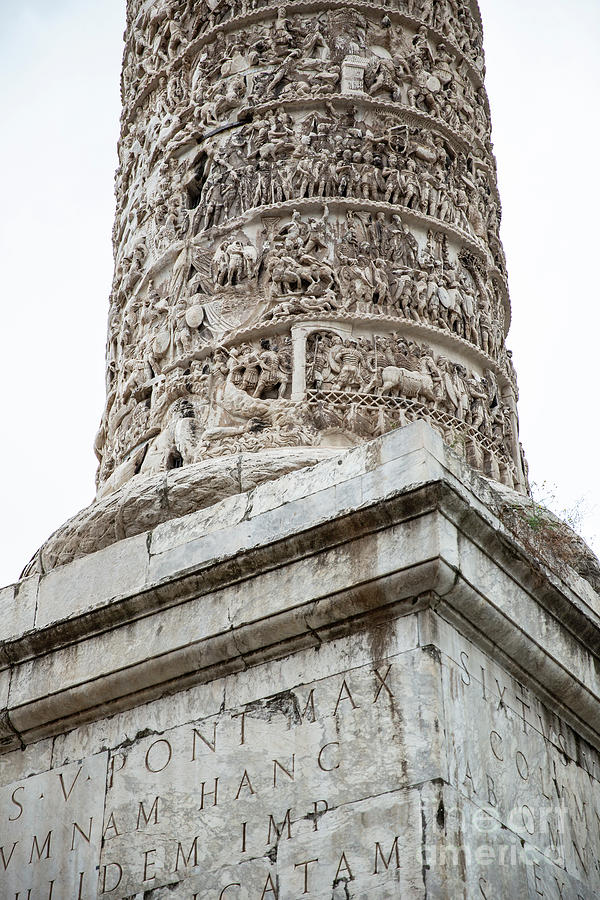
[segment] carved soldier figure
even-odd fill
[[[330,366],[333,373],[337,374],[336,389],[340,390],[349,389],[359,390],[362,382],[361,375],[361,366],[363,363],[363,358],[356,339],[349,339],[346,343],[333,348],[330,354]]]
[[[465,383],[469,393],[470,403],[470,407],[468,419],[469,424],[476,430],[482,430],[486,422],[486,406],[488,399],[488,394],[484,382],[480,384],[473,378],[468,378]]]
[[[384,58],[377,58],[367,67],[366,78],[366,84],[368,92],[371,96],[375,96],[381,92],[387,92],[392,98],[396,96],[399,88],[396,67],[393,60]]]
[[[289,379],[289,374],[282,366],[282,361],[280,358],[280,352],[276,346],[269,350],[268,342],[263,342],[264,347],[258,354],[258,360],[260,368],[260,373],[254,395],[256,397],[262,397],[264,392],[274,387],[278,387],[278,396],[283,397],[285,393]]]
[[[227,272],[227,282],[231,285],[235,285],[245,277],[246,273],[246,261],[243,244],[239,240],[235,240],[227,246],[228,259]]]
[[[433,90],[439,83],[436,78],[426,71],[422,60],[420,56],[414,55],[411,61],[411,74],[409,78],[408,99],[409,105],[423,110],[429,113],[433,113],[436,109],[437,103]]]
[[[393,153],[388,160],[388,166],[382,170],[382,176],[385,181],[385,191],[383,197],[384,202],[388,202],[394,204],[400,203],[405,191],[405,186],[403,182],[401,173],[398,169],[398,159]]]

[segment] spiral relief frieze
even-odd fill
[[[485,90],[480,15],[475,5],[457,0],[408,0],[396,3],[300,2],[277,4],[248,0],[204,3],[162,0],[129,6],[122,84],[123,106],[114,236],[115,264],[107,354],[107,404],[96,444],[100,493],[110,493],[129,479],[247,452],[349,447],[420,417],[429,421],[472,465],[490,477],[525,490],[526,476],[518,438],[516,377],[505,343],[510,317],[505,260],[499,236],[501,214]]]

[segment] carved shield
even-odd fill
[[[159,358],[165,355],[170,347],[171,339],[170,333],[166,331],[161,331],[155,338],[153,342],[153,350],[155,355]]]
[[[191,307],[186,311],[185,318],[187,324],[191,329],[195,329],[201,326],[204,320],[204,307],[198,304]]]

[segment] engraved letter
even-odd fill
[[[498,692],[498,697],[499,697],[497,709],[499,710],[506,706],[504,698],[507,688],[501,686],[497,678],[495,679]]]
[[[314,831],[318,831],[318,821],[319,817],[325,814],[329,809],[328,803],[324,800],[314,801],[314,813],[312,814],[314,819]],[[319,804],[323,804],[324,809],[321,811],[319,811]]]
[[[155,867],[155,862],[149,859],[150,854],[155,854],[157,849],[153,849],[144,852],[144,867],[143,882],[151,881],[156,879],[156,875],[149,875],[149,869]]]
[[[123,875],[123,871],[119,863],[109,863],[103,867],[102,890],[102,894],[114,892],[120,885],[122,880]],[[108,888],[106,886],[106,882],[107,870],[112,867],[118,869],[118,878],[116,882],[112,887]]]
[[[523,724],[523,732],[527,735],[527,722],[526,718],[525,709],[530,710],[530,705],[526,703],[523,699],[515,695],[515,699],[520,703],[522,708],[522,712],[521,716]],[[521,686],[520,684],[521,689],[524,690],[526,689]]]
[[[311,717],[309,721],[313,723],[316,721],[316,715],[314,699],[314,689],[311,690],[307,699],[303,713],[299,716],[303,722],[310,707],[310,713]]]
[[[224,888],[220,895],[219,900],[223,900],[224,896],[225,898],[225,893],[231,888],[237,887],[241,887],[241,883],[231,883]],[[197,896],[196,894],[195,897]]]
[[[385,675],[381,676],[378,670],[374,668],[374,673],[379,682],[374,702],[376,705],[382,691],[385,690],[390,698],[390,699],[394,700],[394,695],[387,683],[387,680],[391,671],[392,665],[390,664],[387,669]]]
[[[6,871],[11,861],[15,849],[19,842],[20,841],[15,841],[8,857],[8,859],[6,859],[4,851],[4,847],[0,847],[0,857],[3,865],[4,871]]]
[[[295,754],[293,754],[291,760],[291,765],[290,770],[286,769],[278,760],[274,759],[273,762],[273,786],[276,787],[277,785],[277,771],[278,767],[291,781],[294,781],[295,765]]]
[[[498,804],[498,800],[495,791],[495,786],[493,778],[488,774],[486,774],[487,783],[488,791],[488,802],[491,806],[495,808]]]
[[[581,806],[579,804],[579,800],[577,795],[574,791],[572,794],[576,810],[579,819],[585,821],[587,827],[587,811],[586,809],[588,804],[587,801],[582,801]]]
[[[322,771],[329,772],[334,770],[340,768],[339,762],[335,765],[327,766],[323,761],[323,757],[328,748],[335,747],[339,748],[340,745],[339,742],[332,742],[323,746],[320,751],[318,757],[318,763],[319,767]]]
[[[68,791],[66,790],[63,775],[62,773],[58,775],[63,795],[66,803],[69,798],[74,788],[77,781],[82,770],[81,765]]]
[[[340,703],[346,700],[350,701],[353,709],[357,709],[357,705],[354,701],[345,679],[344,679],[341,687],[333,714],[337,715],[338,710]]]
[[[548,819],[547,823],[550,842],[549,850],[555,854],[557,859],[560,857],[561,836],[560,829],[557,824],[556,830],[553,829],[552,823]]]
[[[277,891],[273,882],[270,874],[269,874],[266,881],[260,900],[264,900],[267,893],[272,893],[276,900],[278,900],[278,896]]]
[[[552,798],[551,795],[546,792],[548,790],[545,785],[544,780],[544,773],[542,768],[540,765],[539,769],[540,777],[540,787],[542,796],[547,800],[551,802]]]
[[[395,851],[396,865],[396,869],[400,869],[400,861],[398,841],[398,837],[396,836],[386,862],[385,858],[381,849],[381,845],[377,841],[375,852],[375,862],[374,875],[378,874],[378,861],[380,856],[386,871],[388,870],[392,860],[392,856]]]
[[[560,900],[564,900],[564,894],[563,890],[566,886],[564,882],[559,882],[556,876],[557,875],[553,875],[557,888],[559,894]]]
[[[341,856],[334,880],[334,885],[342,877],[346,878],[346,877],[350,880],[355,880],[347,860],[344,851]],[[340,876],[342,869],[346,869],[347,875]]]
[[[240,713],[236,713],[232,714],[232,718],[241,718],[241,726],[240,745],[245,744],[245,724],[246,710]]]
[[[247,787],[249,790],[252,796],[255,792],[252,786],[247,770],[244,770],[244,772],[238,791],[234,800],[238,800],[243,787]]]
[[[120,753],[110,758],[109,769],[110,773],[108,787],[111,788],[113,787],[114,779],[115,772],[121,771],[125,766],[127,761],[127,757],[124,754]],[[118,756],[122,760],[121,765],[115,769],[115,762]]]
[[[146,813],[143,801],[140,801],[139,806],[136,830],[139,831],[142,817],[144,821],[144,826],[148,826],[148,825],[153,814],[154,814],[154,824],[159,824],[159,820],[158,816],[159,810],[159,802],[160,798],[157,796],[154,801],[152,806],[148,814]]]
[[[471,771],[469,762],[467,759],[466,764],[465,778],[463,782],[463,786],[469,781],[471,785],[471,788],[474,794],[477,794],[477,791],[475,787],[474,782]]]
[[[495,757],[500,761],[504,761],[504,757],[500,753],[500,746],[503,740],[501,736],[497,731],[493,730],[490,734],[490,743],[492,751]]]
[[[184,866],[189,867],[191,858],[193,853],[194,862],[191,866],[196,867],[198,864],[198,836],[196,836],[193,842],[187,857],[185,855],[181,843],[178,843],[175,872],[177,872],[179,868],[179,859],[181,854],[181,856]]]
[[[541,884],[541,880],[539,872],[541,872],[541,868],[539,864],[534,861],[533,863],[534,885],[536,892],[539,896],[544,896],[543,890],[540,890]]]
[[[215,807],[218,805],[218,785],[219,779],[217,776],[214,783],[214,791],[205,791],[206,783],[204,782],[202,783],[201,790],[201,802],[200,811],[204,810],[205,800],[206,797],[213,796],[214,798],[212,806]]]
[[[282,837],[285,826],[287,825],[287,840],[291,839],[291,809],[288,809],[284,820],[279,827],[273,818],[272,813],[269,817],[269,826],[267,844],[271,845],[271,835],[273,829],[276,836],[276,840],[279,841]]]
[[[569,759],[566,740],[563,734],[559,732],[557,736],[557,742],[562,752],[562,754],[560,758],[562,763],[567,768],[569,764]]]
[[[115,831],[113,836],[118,836],[121,834],[118,830],[114,816],[114,812],[111,813],[104,831],[103,837],[106,841],[108,831],[112,829]]]
[[[9,821],[16,821],[20,818],[23,813],[23,806],[15,797],[18,791],[25,791],[25,787],[21,786],[15,789],[12,794],[11,801],[14,805],[18,807],[20,811],[17,816],[9,816]]]
[[[588,874],[588,868],[584,859],[584,857],[578,846],[574,840],[572,840],[572,845],[576,853],[580,863],[587,877]],[[585,855],[587,848],[584,848],[583,854]],[[589,860],[588,863],[589,866]]]
[[[76,832],[78,832],[83,839],[89,844],[91,841],[91,835],[93,822],[93,818],[90,816],[88,833],[86,834],[82,829],[77,823],[73,823],[72,836],[71,851],[75,850],[74,849]]]
[[[313,864],[318,863],[318,858],[295,864],[295,869],[299,868],[304,867],[304,887],[303,894],[309,893],[308,880],[308,869],[309,865]]]
[[[467,667],[467,663],[469,658],[468,654],[464,651],[461,651],[460,656],[460,662],[462,667],[464,671],[461,674],[461,679],[466,686],[469,686],[471,683],[471,677]]]
[[[172,757],[172,749],[170,743],[165,739],[159,739],[150,746],[146,754],[145,761],[145,765],[148,771],[155,774],[166,769],[170,762]],[[154,748],[156,748],[160,745],[164,745],[167,749],[162,751],[162,755],[164,755],[164,761],[156,767],[150,764],[150,757]],[[158,759],[153,762],[158,762]]]
[[[46,851],[46,859],[51,859],[51,842],[52,830],[50,830],[41,848],[41,850],[38,843],[37,836],[33,837],[32,847],[30,857],[29,864],[32,864],[34,851],[37,853],[38,862],[42,858],[42,854]]]
[[[516,765],[518,773],[522,780],[527,781],[529,778],[529,767],[528,762],[525,756],[521,751],[517,751],[516,756]]]
[[[215,721],[213,728],[213,739],[212,743],[196,728],[193,729],[193,748],[192,761],[196,761],[196,741],[199,737],[209,749],[214,753],[216,752],[216,736],[217,724]]]
[[[529,834],[532,835],[535,833],[535,823],[533,813],[528,805],[523,805],[521,810],[521,814],[523,825]]]

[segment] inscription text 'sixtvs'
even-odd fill
[[[516,374],[504,342],[510,315],[505,260],[498,234],[501,215],[485,88],[480,15],[475,3],[464,0],[383,0],[371,4],[330,2],[276,4],[255,0],[219,0],[206,4],[169,0],[146,3],[129,0],[122,86],[123,108],[114,235],[115,265],[107,349],[107,401],[96,443],[100,497],[133,479],[248,451],[289,450],[290,466],[299,465],[303,449],[340,450],[419,418],[428,420],[454,449],[481,472],[521,491],[527,488],[526,468],[518,438]]]

